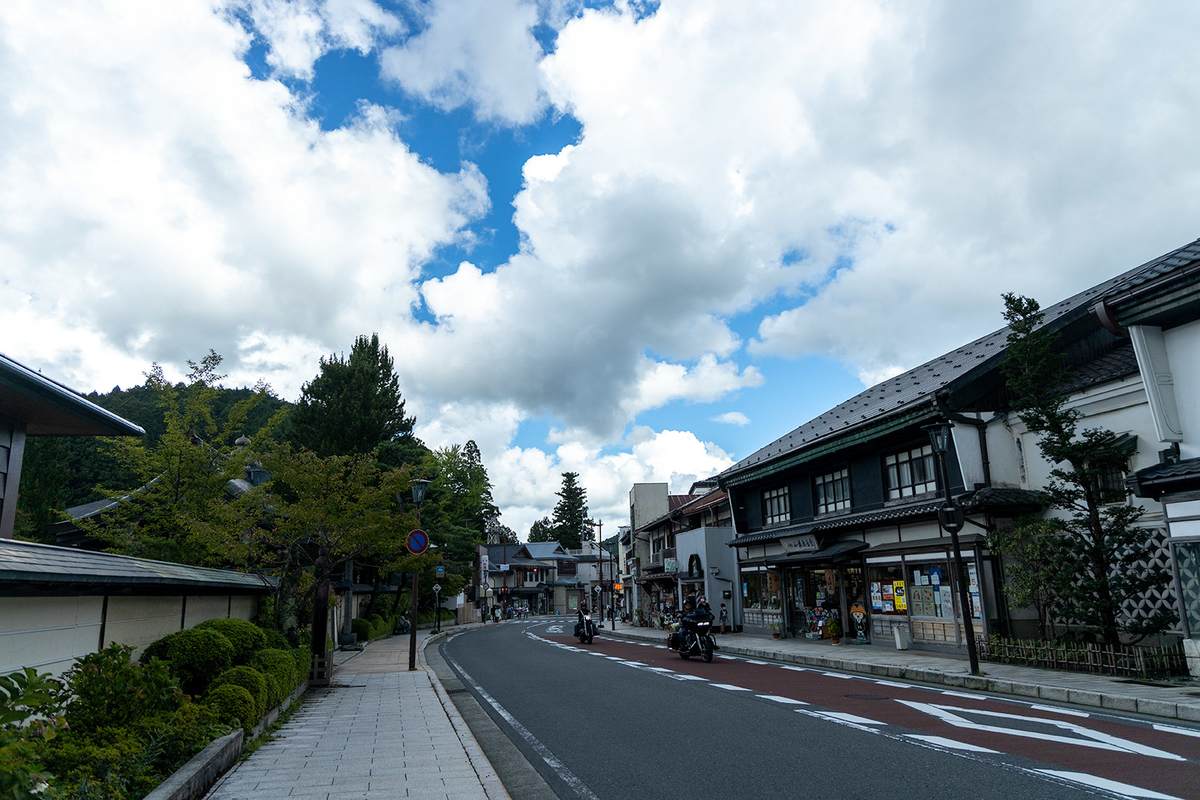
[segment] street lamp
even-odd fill
[[[409,670],[413,672],[416,668],[416,636],[418,616],[419,571],[414,567],[412,578],[410,615],[410,639]],[[412,500],[417,510],[418,526],[420,523],[420,509],[425,499],[427,488],[431,481],[426,479],[417,479],[412,482],[411,488]]]
[[[940,481],[944,492],[944,502],[939,511],[939,525],[950,533],[951,537],[958,582],[959,603],[962,610],[971,675],[979,675],[979,668],[968,585],[968,576],[963,560],[958,533],[966,523],[963,509],[955,504],[950,491],[946,458],[950,442],[950,426],[944,422],[938,422],[924,427],[930,438],[932,449],[937,457]]]

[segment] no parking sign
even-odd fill
[[[420,529],[415,529],[409,533],[406,544],[408,549],[411,554],[418,555],[423,553],[429,548],[429,538],[426,532]]]

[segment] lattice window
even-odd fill
[[[936,464],[931,445],[925,446],[886,456],[885,461],[885,472],[887,484],[887,495],[889,500],[915,496],[937,491]]]
[[[763,512],[764,524],[769,525],[784,523],[790,520],[790,495],[787,487],[780,487],[765,492],[763,496]]]
[[[846,468],[814,478],[817,514],[823,514],[849,510],[851,506],[849,473]]]

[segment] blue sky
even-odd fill
[[[620,522],[632,482],[667,481],[679,492],[870,385],[1000,326],[1000,293],[1015,290],[1050,303],[1196,238],[1199,214],[1200,10],[1186,2],[1110,2],[1083,26],[1072,3],[898,5],[877,0],[729,3],[724,0],[591,3],[560,0],[204,0],[98,8],[85,0],[13,0],[0,8],[0,297],[7,354],[83,391],[136,384],[152,361],[176,377],[211,347],[223,355],[231,383],[266,381],[292,399],[322,357],[374,330],[391,348],[419,434],[433,447],[477,440],[507,524],[520,532],[552,509],[561,471],[579,471],[597,517]]]

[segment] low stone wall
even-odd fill
[[[145,800],[198,800],[236,763],[248,743],[262,735],[278,718],[287,709],[307,691],[309,683],[305,682],[277,707],[268,712],[252,730],[248,739],[240,729],[216,740],[210,744],[146,796]]]

